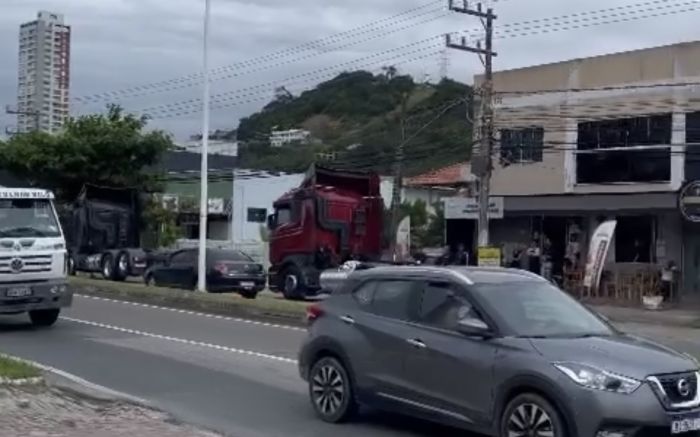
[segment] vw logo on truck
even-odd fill
[[[17,273],[21,272],[24,267],[24,263],[22,259],[20,258],[13,258],[10,263],[10,267],[13,273]]]

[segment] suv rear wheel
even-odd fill
[[[499,437],[564,437],[566,434],[565,426],[558,411],[554,408],[550,402],[538,395],[529,393],[516,396],[508,405],[504,411],[501,420]]]
[[[318,416],[323,420],[330,423],[338,423],[348,420],[357,410],[357,404],[354,398],[352,383],[347,370],[340,361],[332,357],[323,357],[313,365],[309,374],[309,392],[313,408]]]

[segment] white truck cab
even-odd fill
[[[67,253],[65,239],[53,204],[54,194],[48,190],[11,188],[0,187],[0,314],[15,314],[28,313],[34,326],[50,326],[55,323],[62,308],[72,305],[72,293],[67,284]]]

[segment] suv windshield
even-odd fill
[[[474,287],[476,293],[509,328],[516,336],[529,337],[562,337],[607,336],[613,335],[614,331],[604,322],[572,298],[557,288],[546,282],[526,281],[495,284],[479,284]]]
[[[60,237],[60,230],[52,207],[49,200],[41,199],[0,199],[0,238],[52,237]]]

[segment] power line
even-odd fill
[[[322,77],[328,76],[328,73],[319,77],[319,73],[328,72],[332,74],[337,74],[338,70],[349,66],[353,66],[368,60],[373,60],[377,60],[368,65],[389,61],[408,54],[412,54],[432,48],[438,47],[437,37],[435,36],[397,47],[378,52],[348,61],[290,76],[283,79],[268,82],[238,89],[216,94],[212,96],[214,102],[224,99],[231,96],[237,97],[239,93],[246,91],[263,90],[267,94],[271,88],[284,84],[288,84],[293,80],[307,78],[304,82]],[[143,109],[139,112],[151,113],[175,108],[186,107],[193,105],[201,105],[201,98],[194,98]],[[385,59],[376,59],[386,55],[402,51],[406,49],[423,46],[433,40],[434,44],[426,47]],[[247,96],[251,94],[243,94],[243,96]]]
[[[330,36],[302,44],[298,46],[282,50],[245,61],[216,68],[211,71],[214,76],[223,74],[253,65],[259,65],[271,60],[283,59],[287,56],[310,50],[318,50],[331,43],[341,41],[349,36],[370,34],[376,31],[432,14],[433,16],[425,20],[390,31],[378,34],[370,38],[350,43],[332,50],[336,50],[368,41],[435,20],[444,16],[445,12],[435,15],[443,8],[435,8],[419,14],[413,13],[433,6],[442,0],[435,0],[421,6],[407,10],[396,15]],[[124,98],[141,96],[144,91],[160,92],[189,87],[197,84],[202,75],[201,72],[181,77],[123,89],[79,97],[74,99],[79,102],[88,103],[112,99],[116,97]],[[261,70],[257,69],[221,77],[214,77],[213,80],[220,80],[245,74],[249,74]],[[297,57],[290,62],[294,62],[329,52],[326,49],[302,58]],[[396,19],[409,14],[409,18]],[[275,64],[281,66],[289,62]],[[379,23],[384,25],[378,27]]]
[[[241,95],[234,95],[222,98],[218,94],[212,105],[212,109],[222,109],[236,106],[261,100],[269,100],[271,96],[267,93],[253,93],[249,94],[244,94],[243,97],[250,96],[250,98],[239,100]],[[181,107],[168,108],[154,114],[149,114],[150,118],[155,119],[161,119],[177,117],[197,113],[202,110],[195,103],[185,105]],[[397,62],[393,62],[393,66],[401,65],[434,56],[437,52],[436,48],[440,46],[437,45],[423,49],[417,50],[411,53],[417,53],[427,51],[427,53]],[[400,59],[404,56],[395,56],[394,58],[378,60],[371,64],[384,63],[388,60],[396,59]],[[332,77],[340,72],[336,72],[326,77]],[[336,79],[339,80],[347,80],[350,78],[344,79]],[[431,51],[427,50],[434,49]]]

